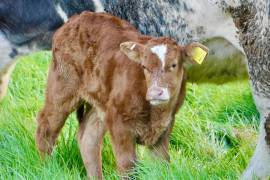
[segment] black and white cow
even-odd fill
[[[106,11],[129,21],[137,27],[142,33],[151,35],[162,36],[169,36],[178,40],[181,45],[195,40],[205,42],[213,50],[209,53],[212,55],[205,64],[216,68],[216,72],[220,68],[224,71],[228,67],[223,67],[224,62],[231,61],[233,67],[238,66],[233,70],[245,69],[244,54],[247,55],[251,82],[253,89],[254,98],[261,115],[261,124],[259,141],[253,157],[250,164],[245,172],[243,177],[247,179],[252,178],[253,174],[262,178],[270,175],[270,150],[267,145],[265,140],[266,132],[264,127],[266,116],[270,110],[270,66],[268,65],[269,57],[269,0],[173,0],[161,1],[129,0],[47,0],[40,1],[32,0],[18,0],[14,1],[6,0],[0,0],[0,80],[0,96],[5,91],[10,73],[14,64],[13,58],[18,55],[26,53],[36,49],[50,48],[52,34],[58,28],[72,15],[80,12],[84,10],[97,11]],[[207,77],[210,78],[206,71],[202,73]],[[240,32],[240,38],[238,35],[236,26]]]
[[[267,180],[270,174],[270,118],[269,114],[270,110],[270,0],[245,0],[235,7],[229,6],[227,9],[231,14],[234,20],[235,24],[239,30],[239,38],[248,60],[248,69],[253,92],[253,95],[258,111],[259,109],[261,122],[260,123],[259,136],[257,146],[248,167],[245,172],[243,177],[250,180],[253,175]]]
[[[40,1],[36,0],[1,0],[0,3],[0,99],[6,94],[7,86],[10,76],[15,64],[15,56],[26,54],[35,50],[46,49],[50,49],[52,36],[55,31],[68,19],[68,17],[76,13],[80,13],[84,10],[96,11],[100,2],[87,0],[44,0]]]

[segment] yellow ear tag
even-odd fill
[[[193,55],[192,57],[198,64],[202,64],[202,63],[204,60],[207,54],[207,52],[201,48],[199,47],[195,47],[193,51]]]

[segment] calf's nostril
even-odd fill
[[[163,91],[159,91],[158,96],[161,96],[163,93]]]

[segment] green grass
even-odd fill
[[[140,179],[237,179],[246,166],[250,158],[255,147],[259,115],[254,105],[248,81],[244,80],[221,85],[207,84],[188,84],[187,96],[183,106],[176,116],[176,123],[170,139],[170,148],[171,162],[170,164],[152,159],[148,155],[147,150],[142,147],[138,147],[139,160],[137,165],[136,176]],[[68,120],[58,139],[58,143],[51,157],[47,157],[44,161],[41,161],[35,146],[34,137],[36,125],[35,116],[43,104],[44,100],[44,90],[46,82],[46,77],[51,54],[47,52],[40,52],[20,59],[13,74],[9,87],[8,94],[0,104],[0,179],[86,179],[86,172],[83,165],[79,151],[76,136],[78,123],[73,113]],[[119,179],[115,170],[115,164],[111,146],[108,138],[106,138],[103,148],[103,171],[106,179]]]

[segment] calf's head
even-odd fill
[[[186,46],[180,46],[174,41],[170,39],[166,38],[150,39],[146,44],[142,44],[137,42],[125,42],[120,45],[120,49],[129,59],[134,61],[140,64],[144,69],[144,73],[146,81],[147,87],[146,100],[150,102],[150,104],[155,106],[163,104],[169,103],[172,98],[178,93],[183,79],[184,73],[184,64],[189,61],[190,62],[194,62],[201,63],[206,56],[208,52],[207,48],[201,44],[197,43],[192,43]]]

